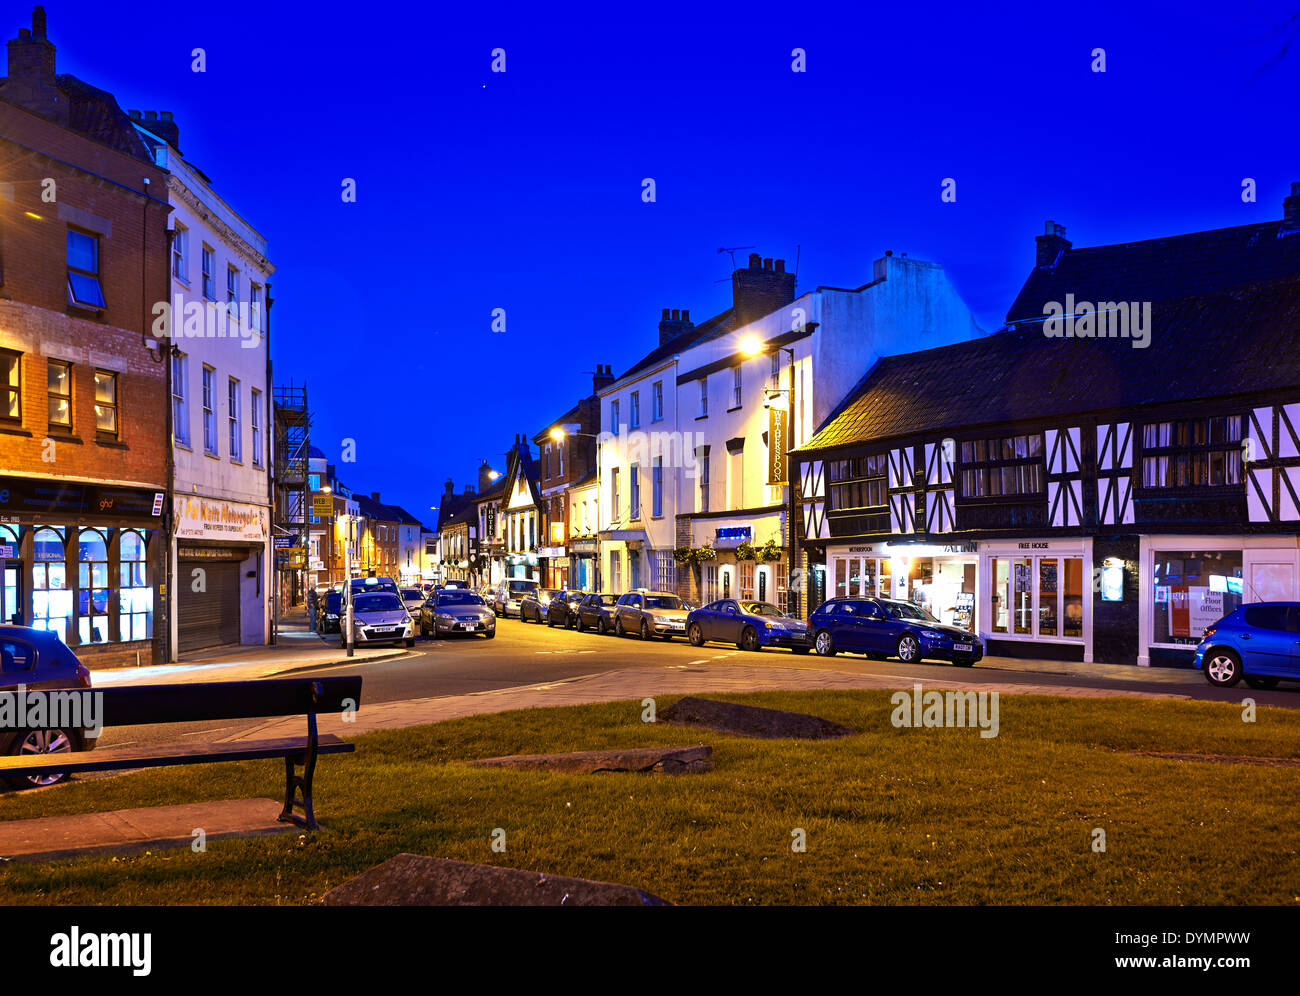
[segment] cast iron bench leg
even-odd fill
[[[285,756],[286,778],[285,808],[277,819],[281,822],[290,822],[313,831],[320,829],[314,817],[312,794],[312,783],[317,754],[317,725],[315,712],[308,714],[308,733],[307,744],[303,754],[302,775],[295,773],[296,764],[292,756]],[[296,798],[297,790],[301,790],[301,802]],[[302,816],[295,812],[295,808],[302,809]]]

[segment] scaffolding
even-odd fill
[[[310,433],[311,417],[308,406],[306,385],[297,386],[291,381],[289,386],[273,387],[275,515],[273,531],[276,563],[276,619],[305,599],[305,584],[310,548],[309,528],[311,495],[309,476]]]

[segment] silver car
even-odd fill
[[[467,590],[445,589],[438,592],[423,605],[419,617],[419,626],[421,635],[435,638],[456,635],[484,635],[488,640],[495,637],[496,614],[477,593]]]
[[[494,604],[494,610],[498,616],[509,617],[512,612],[516,615],[520,615],[522,599],[529,593],[538,591],[540,586],[537,581],[519,578],[512,578],[500,582],[495,593]]]
[[[657,635],[667,641],[676,636],[685,636],[687,611],[680,598],[673,593],[642,590],[636,590],[622,596],[614,610],[614,630],[616,635],[621,636],[631,633],[638,633],[645,640]]]
[[[353,593],[353,645],[388,643],[404,643],[408,648],[415,645],[415,623],[400,596],[391,591]],[[347,641],[346,627],[341,627],[340,640],[344,645]]]

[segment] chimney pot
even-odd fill
[[[689,310],[683,309],[681,313],[681,321],[685,322],[689,321]]]
[[[680,309],[673,309],[671,313],[672,319],[674,321],[680,321]]]
[[[772,258],[765,258],[763,261],[763,269],[766,271],[772,271]]]
[[[1284,215],[1282,231],[1289,233],[1300,232],[1300,182],[1291,182],[1291,193],[1283,202],[1283,209]]]
[[[1062,253],[1071,248],[1071,244],[1065,237],[1065,227],[1049,220],[1045,225],[1045,234],[1036,237],[1036,267],[1041,268],[1054,266]]]
[[[662,321],[668,321],[670,316],[670,309],[666,308],[662,308]]]
[[[18,36],[20,40],[26,40],[31,38],[31,30],[26,28],[20,28]]]
[[[146,121],[157,121],[157,112],[152,110],[146,110],[144,113],[144,117]]]
[[[759,253],[751,253],[749,256],[749,269],[761,269],[761,258]]]
[[[161,119],[165,121],[170,122],[174,121],[174,113],[170,111],[161,111],[160,114]]]
[[[46,12],[42,6],[36,5],[33,10],[32,19],[32,35],[38,38],[43,38],[46,36],[47,24]]]
[[[140,110],[132,109],[128,110],[128,114],[129,118],[133,121],[140,121],[142,117]]]
[[[785,273],[785,261],[782,259],[778,259],[774,261],[775,273]]]

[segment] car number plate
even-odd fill
[[[461,628],[465,630],[473,630],[477,628],[477,624],[471,622],[461,623]]]
[[[954,650],[959,651],[968,652],[973,650],[973,644],[954,644]]]

